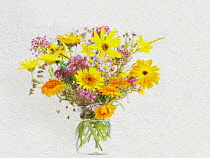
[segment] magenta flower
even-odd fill
[[[69,78],[71,74],[77,74],[76,71],[78,71],[86,68],[86,69],[88,68],[87,59],[84,57],[82,57],[78,55],[78,56],[71,57],[73,58],[69,60],[67,65],[65,69],[64,70],[60,69],[56,70],[54,74],[58,79],[63,78],[63,79],[67,79]]]
[[[141,89],[140,85],[136,85],[136,83],[137,79],[133,78],[129,78],[131,79],[128,79],[128,83],[130,83],[133,88],[137,90],[141,90]]]
[[[95,102],[97,95],[98,97],[98,92],[87,90],[83,90],[85,89],[78,88],[78,101],[75,103],[82,105],[87,105],[92,104]]]
[[[75,55],[72,59],[68,61],[69,63],[67,66],[67,71],[68,69],[71,73],[76,74],[78,74],[75,72],[86,68],[87,69],[88,67],[87,60],[86,58],[79,55],[76,56]]]
[[[125,50],[120,50],[117,52],[121,52],[119,53],[123,54],[124,57],[128,57],[130,54],[130,52],[128,50],[124,51]]]
[[[103,26],[106,34],[108,34],[111,30],[109,26]],[[100,36],[100,32],[102,28],[103,27],[96,27],[96,31]],[[94,30],[92,33],[92,36],[94,36]]]
[[[46,36],[42,37],[37,37],[33,39],[32,38],[31,45],[31,49],[29,50],[33,51],[35,51],[31,54],[34,55],[37,57],[46,52],[47,48],[50,48],[49,42],[46,38]]]

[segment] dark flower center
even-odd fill
[[[149,73],[147,71],[143,71],[142,73],[143,75],[147,75]]]
[[[88,77],[87,79],[88,81],[92,81],[94,79],[92,77]]]
[[[105,52],[109,47],[109,45],[105,43],[102,44],[102,48]]]

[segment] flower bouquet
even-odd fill
[[[67,101],[73,106],[77,106],[79,109],[81,121],[76,128],[76,134],[77,138],[76,145],[78,150],[85,144],[92,139],[95,142],[94,147],[101,151],[103,150],[100,142],[105,141],[110,137],[110,124],[109,119],[114,113],[118,105],[124,107],[119,101],[128,95],[129,93],[136,92],[143,94],[146,89],[152,88],[154,84],[158,84],[160,74],[156,71],[160,69],[156,66],[152,66],[152,60],[143,60],[139,59],[134,63],[130,64],[133,55],[138,52],[149,53],[153,48],[152,43],[164,38],[160,38],[146,43],[141,35],[124,33],[121,37],[116,30],[112,30],[109,26],[104,26],[91,29],[84,28],[83,33],[75,32],[58,36],[52,43],[46,36],[34,38],[31,43],[31,51],[33,51],[34,59],[25,59],[25,61],[18,63],[22,66],[18,69],[26,69],[31,73],[32,81],[31,80],[32,87],[29,94],[33,94],[34,89],[38,86],[40,87],[43,94],[49,97],[56,95],[60,101]]]

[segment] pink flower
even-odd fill
[[[69,60],[67,65],[65,69],[59,69],[55,71],[54,75],[58,78],[69,79],[70,75],[73,74],[78,74],[75,72],[83,69],[88,68],[88,66],[86,58],[82,57],[78,55],[78,56],[71,57],[73,58]]]
[[[111,30],[109,26],[103,26],[106,34],[108,34]],[[96,31],[100,36],[100,32],[102,28],[103,27],[96,27]],[[92,33],[92,36],[94,36],[94,30]]]
[[[98,92],[87,90],[80,88],[78,88],[78,96],[79,104],[82,105],[87,105],[92,104],[95,102],[97,95],[98,97]],[[77,102],[78,104],[78,101]]]
[[[130,54],[130,53],[127,49],[126,51],[122,50],[119,50],[120,53],[123,54],[124,57],[128,57]]]
[[[128,79],[128,83],[130,83],[133,88],[137,90],[141,90],[141,88],[139,84],[137,86],[136,83],[137,79],[133,78],[129,78],[131,79]]]
[[[46,36],[42,37],[37,37],[33,39],[32,38],[31,45],[31,49],[29,50],[33,51],[35,51],[31,54],[34,55],[37,57],[42,54],[46,52],[47,48],[50,48],[49,42],[46,38]]]

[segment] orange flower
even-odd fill
[[[60,94],[64,89],[66,86],[64,83],[61,83],[57,80],[51,80],[47,82],[42,86],[42,94],[44,94],[49,97],[52,95],[52,96],[56,94]]]
[[[118,97],[122,98],[122,94],[120,93],[119,89],[116,88],[110,85],[106,85],[108,86],[103,86],[97,91],[102,92],[102,95],[104,95],[116,97],[118,98]]]
[[[110,85],[114,87],[122,88],[126,88],[126,87],[130,86],[130,82],[129,84],[127,79],[123,79],[120,77],[112,77],[110,80]]]
[[[100,119],[107,119],[111,117],[114,113],[114,110],[116,110],[116,106],[112,105],[114,106],[103,105],[94,110],[95,114],[96,112],[95,118]]]

